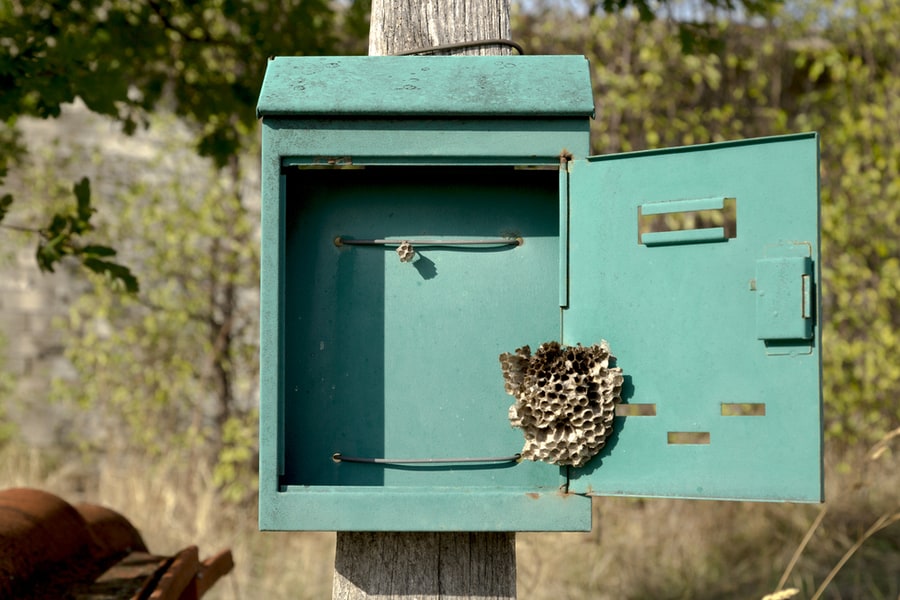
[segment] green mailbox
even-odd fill
[[[260,527],[267,530],[448,531],[589,530],[591,494],[820,502],[822,494],[818,289],[818,145],[814,134],[589,158],[589,125],[594,108],[587,60],[574,56],[452,57],[279,57],[270,61],[257,108],[262,120],[262,191]],[[589,346],[607,341],[622,375],[608,442],[593,459],[576,467],[521,459],[523,434],[511,425],[500,355],[550,342]]]

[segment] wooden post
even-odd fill
[[[382,533],[338,532],[337,537],[333,591],[333,600],[360,600],[368,598],[433,600],[444,599],[514,600],[516,596],[516,575],[515,534],[510,532],[486,533]],[[439,45],[497,39],[510,39],[509,0],[372,0],[369,55],[386,55]],[[447,51],[442,53],[492,55],[510,53],[507,46],[485,45]]]
[[[515,534],[506,532],[490,533],[381,533],[338,532],[337,539],[333,594],[333,600],[390,599],[443,600],[447,599],[512,600],[516,599],[515,562]]]
[[[421,48],[446,44],[510,38],[509,0],[372,0],[370,24],[369,55],[390,55]],[[487,45],[470,48],[453,50],[445,53],[458,54],[497,55],[510,53],[508,47]]]

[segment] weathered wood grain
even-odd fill
[[[337,539],[333,600],[391,599],[441,600],[471,598],[482,600],[510,600],[516,597],[515,575],[515,535],[510,533],[376,533],[340,532]]]
[[[478,41],[494,39],[510,39],[509,0],[373,0],[370,25],[369,55],[391,55],[415,49],[452,43]],[[490,45],[442,52],[446,54],[497,55],[510,53],[509,47]]]

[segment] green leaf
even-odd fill
[[[41,233],[47,238],[55,238],[64,235],[68,236],[70,219],[61,213],[57,213],[52,216],[49,226]]]
[[[87,256],[105,257],[117,255],[117,251],[112,248],[107,246],[97,245],[87,245],[81,249],[80,254]]]
[[[60,247],[68,236],[64,234],[61,234],[40,242],[37,249],[36,258],[39,268],[45,272],[54,272],[54,264],[62,258],[63,254],[60,250]]]
[[[679,40],[681,44],[682,53],[687,55],[692,54],[708,54],[712,53],[719,54],[724,50],[724,41],[718,36],[714,26],[708,23],[697,23],[684,21],[677,24]]]
[[[90,198],[91,194],[90,187],[90,182],[87,177],[83,177],[80,181],[73,186],[73,191],[76,197],[77,207],[77,216],[78,220],[77,227],[77,232],[80,233],[89,229],[89,221],[94,211],[91,206]]]
[[[139,292],[139,284],[137,279],[127,267],[119,264],[90,257],[82,257],[82,264],[91,271],[96,273],[105,275],[113,281],[123,286],[125,291],[133,294]]]
[[[2,221],[6,215],[13,201],[13,197],[10,193],[0,197],[0,221]]]

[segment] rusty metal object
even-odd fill
[[[147,548],[137,529],[122,515],[106,507],[91,504],[79,503],[74,507],[87,523],[95,539],[106,548],[115,552],[136,552],[140,551],[147,552]]]
[[[81,514],[65,501],[51,494],[34,489],[16,488],[0,492],[0,598],[31,598],[37,584],[48,592],[58,586],[60,577],[87,577],[94,575],[92,566],[103,560],[104,554],[102,545],[95,539]],[[100,565],[101,572],[105,565]]]
[[[69,591],[73,600],[113,600],[126,599],[146,600],[153,590],[159,579],[159,573],[172,561],[171,557],[158,556],[143,552],[132,552],[116,563],[94,581],[74,585]]]
[[[228,574],[234,567],[233,557],[230,550],[224,550],[215,555],[204,560],[200,566],[200,571],[197,573],[196,580],[197,598],[201,597],[221,578]]]
[[[105,507],[89,504],[71,505],[55,495],[35,489],[15,488],[0,491],[0,599],[15,598],[19,600],[67,597],[82,600],[112,600],[122,598],[156,599],[161,600],[198,599],[218,580],[233,568],[231,552],[226,550],[200,563],[197,546],[189,546],[173,557],[150,555],[137,529],[122,515]]]
[[[155,589],[149,596],[149,600],[177,600],[181,598],[188,600],[193,600],[197,599],[195,580],[195,576],[199,570],[199,554],[197,546],[189,546],[178,553],[163,573]]]

